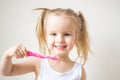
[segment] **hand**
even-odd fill
[[[27,56],[27,51],[25,47],[21,44],[17,44],[19,45],[16,45],[6,50],[5,53],[7,56],[11,57],[15,56],[17,58],[22,58],[26,56]]]

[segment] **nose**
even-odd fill
[[[57,35],[56,40],[58,43],[63,43],[64,41],[64,37],[61,35]]]

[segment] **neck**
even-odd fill
[[[73,67],[74,63],[75,62],[73,62],[68,58],[70,57],[59,57],[58,60],[54,61],[53,60],[49,60],[49,63],[51,67],[55,70],[59,72],[65,72],[69,70]]]
[[[70,56],[63,55],[65,56],[60,56],[58,57],[57,55],[58,60],[54,61],[53,60],[49,60],[49,63],[55,65],[61,65],[65,66],[66,65],[73,64],[73,61],[68,57]]]

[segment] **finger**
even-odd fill
[[[25,56],[20,46],[19,45],[16,51],[16,53],[17,57],[22,58]]]
[[[25,55],[22,49],[19,49],[19,54],[20,58],[23,58]]]
[[[14,55],[16,58],[20,58],[19,52],[17,50]]]
[[[19,56],[19,46],[18,44],[15,48],[14,55],[16,58],[19,58],[20,54]]]
[[[25,47],[21,44],[17,45],[15,52],[17,58],[22,58],[26,56],[27,56],[27,51]]]
[[[19,50],[21,54],[21,56],[26,56],[26,49],[21,43],[19,47],[21,49]]]
[[[21,46],[22,51],[25,56],[27,57],[27,49],[23,46]]]
[[[16,53],[17,58],[23,58],[24,56],[24,54],[20,51],[22,50],[18,50]]]

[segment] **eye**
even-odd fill
[[[56,33],[50,33],[51,36],[56,36]]]
[[[69,33],[65,33],[64,36],[70,36],[70,34]]]

